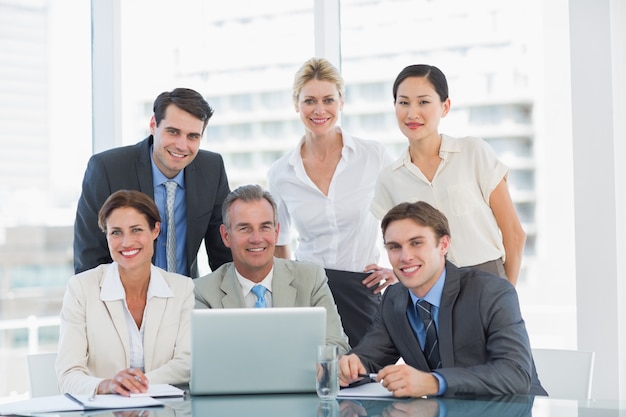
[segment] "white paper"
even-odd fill
[[[63,411],[82,411],[83,407],[79,404],[68,398],[62,395],[39,397],[27,400],[23,400],[10,403],[0,404],[0,415],[12,415],[10,414],[22,415],[36,413]]]
[[[98,409],[114,409],[135,408],[139,408],[163,405],[161,402],[150,397],[144,397],[134,398],[113,394],[106,395],[96,395],[94,399],[90,400],[88,395],[77,395],[73,397],[83,404],[83,410]]]
[[[162,406],[163,403],[150,397],[131,398],[118,395],[97,395],[91,402],[88,395],[81,395],[73,396],[80,402],[77,402],[64,395],[51,396],[41,397],[4,404],[0,404],[0,415],[29,415],[42,413],[91,410],[94,409],[115,409],[138,408],[157,406]]]
[[[338,398],[353,398],[358,397],[362,398],[375,397],[393,397],[393,393],[388,390],[379,382],[372,382],[352,387],[339,389]]]
[[[165,397],[180,396],[184,396],[184,390],[181,389],[169,384],[150,384],[147,392],[143,393],[131,393],[130,396],[133,397]]]

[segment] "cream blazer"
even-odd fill
[[[122,300],[104,302],[100,298],[100,289],[107,270],[117,264],[105,264],[76,275],[68,281],[60,317],[60,334],[56,370],[60,393],[92,394],[102,380],[111,378],[120,371],[130,366],[130,346]],[[174,295],[170,298],[153,297],[147,302],[144,323],[144,359],[145,373],[149,383],[164,383],[175,384],[188,383],[190,372],[190,315],[194,306],[193,279],[159,269]]]

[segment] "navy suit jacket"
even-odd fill
[[[136,144],[112,149],[93,155],[90,159],[84,176],[81,195],[78,204],[74,229],[74,269],[76,274],[91,269],[101,264],[112,262],[105,236],[98,226],[97,219],[98,213],[106,198],[119,189],[138,190],[154,198],[153,176],[150,155],[153,137],[151,136]],[[221,209],[223,200],[230,191],[223,161],[221,155],[201,149],[195,158],[184,170],[185,175],[187,214],[187,228],[186,255],[191,277],[198,277],[197,256],[202,240],[204,240],[211,270],[215,270],[223,264],[232,260],[230,249],[224,246],[219,231],[222,220]]]
[[[521,313],[517,294],[514,287],[506,280],[474,268],[459,269],[446,261],[446,275],[439,312],[438,335],[442,368],[436,370],[446,381],[448,387],[445,396],[462,396],[524,394],[547,395],[539,382],[532,357],[529,339]],[[380,307],[373,324],[369,331],[351,353],[357,354],[368,372],[376,372],[386,365],[394,364],[401,356],[407,365],[423,371],[431,372],[406,314],[410,299],[407,288],[398,283],[387,288],[383,296]]]

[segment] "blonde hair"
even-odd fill
[[[292,97],[295,105],[297,105],[300,92],[305,84],[309,81],[313,79],[332,82],[336,85],[340,98],[344,99],[344,92],[345,86],[344,81],[338,69],[327,60],[323,58],[316,58],[314,57],[305,62],[295,74],[292,92]]]

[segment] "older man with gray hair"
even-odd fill
[[[350,349],[323,267],[311,263],[275,258],[274,251],[278,237],[280,226],[277,222],[276,204],[269,192],[265,191],[258,185],[244,185],[232,191],[223,202],[222,213],[223,222],[220,232],[224,244],[231,249],[233,261],[225,264],[213,272],[195,280],[196,308],[308,307],[319,306],[325,307],[327,311],[327,328],[326,335],[327,343],[337,345],[341,355]]]

